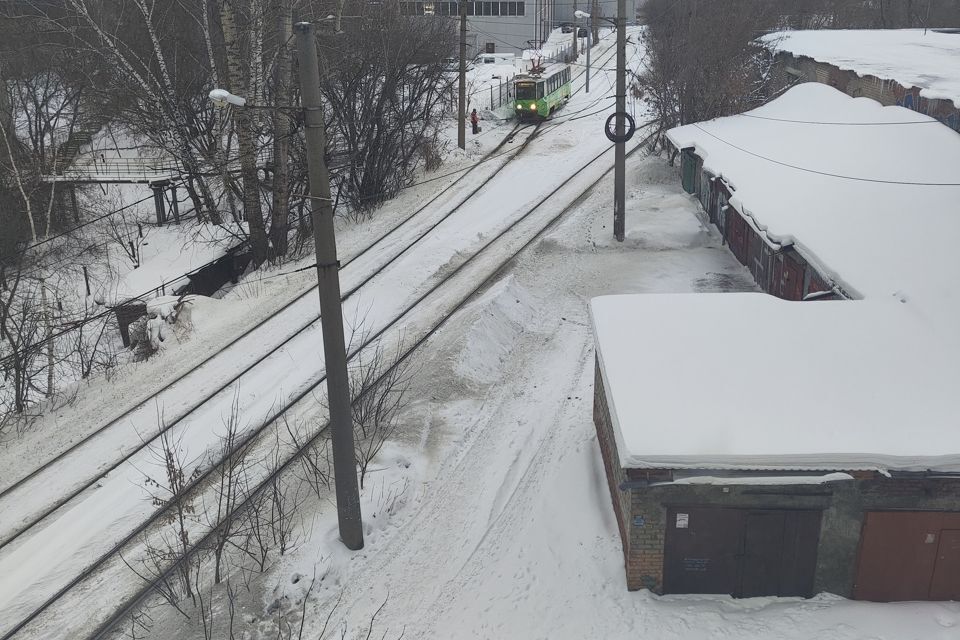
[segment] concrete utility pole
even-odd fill
[[[586,59],[586,70],[585,93],[589,94],[590,82],[590,77],[591,71],[590,67],[591,63],[591,51],[593,44],[591,31],[588,28]]]
[[[459,93],[458,116],[458,147],[465,150],[465,142],[466,138],[465,129],[465,122],[467,105],[466,102],[466,49],[467,21],[466,2],[459,2],[460,18],[459,70]]]
[[[573,39],[573,61],[577,60],[578,56],[578,48],[579,26],[579,22],[575,21],[573,31],[574,36]],[[577,0],[574,0],[573,3],[574,16],[576,16],[578,12],[577,7]]]
[[[614,236],[617,241],[623,241],[625,236],[625,143],[623,139],[625,130],[626,66],[625,46],[626,42],[626,0],[618,0],[617,33],[617,54],[616,105],[616,135],[619,140],[615,144],[615,191],[614,214]]]
[[[361,550],[364,545],[354,448],[352,413],[344,336],[339,275],[329,178],[325,160],[325,133],[319,82],[318,60],[313,24],[301,22],[295,25],[299,58],[300,79],[317,268],[328,395],[340,540],[351,550]]]
[[[592,39],[593,43],[599,42],[599,34],[597,22],[599,14],[599,0],[593,0],[591,14],[591,21]]]

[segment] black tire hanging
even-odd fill
[[[619,113],[615,113],[610,115],[607,120],[604,128],[606,137],[613,143],[621,143],[629,141],[634,135],[636,128],[634,119],[629,113],[623,112],[622,115],[626,123],[627,127],[625,132],[622,136],[618,136],[615,132],[615,128],[611,130],[611,125],[613,122],[615,127],[615,121]]]

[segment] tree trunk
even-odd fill
[[[290,124],[289,117],[283,112],[277,111],[273,113],[274,127],[274,141],[273,156],[274,168],[272,193],[273,197],[270,230],[273,258],[285,255],[288,249],[289,205],[289,152]],[[276,66],[277,79],[276,86],[278,107],[288,107],[292,105],[290,53],[287,46],[292,36],[292,13],[289,0],[278,0],[278,40],[280,44]]]
[[[234,112],[234,124],[237,134],[240,168],[243,196],[244,216],[247,223],[253,263],[256,268],[268,258],[268,242],[265,229],[260,198],[255,141],[249,111],[238,107]],[[228,90],[236,95],[245,96],[247,86],[241,53],[236,15],[230,0],[222,0],[220,4],[220,19],[226,47],[228,72]]]

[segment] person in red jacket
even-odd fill
[[[472,127],[472,132],[474,135],[478,134],[480,129],[478,125],[479,119],[476,109],[473,109],[470,116],[470,120]]]

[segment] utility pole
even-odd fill
[[[574,62],[578,57],[578,45],[579,27],[579,23],[575,21],[573,31],[574,35],[573,40],[573,58]],[[577,13],[577,0],[573,0],[574,17]]]
[[[337,508],[341,541],[351,550],[361,550],[364,545],[354,449],[352,413],[344,336],[333,213],[329,177],[324,157],[326,140],[319,83],[318,59],[313,24],[301,22],[295,25],[299,63],[301,91],[318,280],[332,442]]]
[[[465,140],[466,96],[466,48],[467,21],[466,2],[459,1],[460,21],[459,65],[459,93],[458,116],[458,147],[465,150]]]
[[[616,133],[618,140],[615,145],[615,191],[614,214],[614,236],[617,241],[623,241],[625,236],[625,143],[623,139],[625,131],[626,66],[625,46],[626,42],[626,0],[618,0],[617,31],[617,54],[616,105]]]
[[[599,0],[593,0],[591,15],[592,42],[595,43],[599,42],[599,33],[597,23],[599,12]]]
[[[591,50],[594,42],[592,38],[592,30],[588,26],[587,31],[586,58],[586,70],[585,91],[588,95],[590,88],[590,77],[591,71],[590,67],[591,61]],[[595,14],[591,13],[589,17],[591,21],[591,27],[595,22]],[[579,24],[577,29],[579,32]]]

